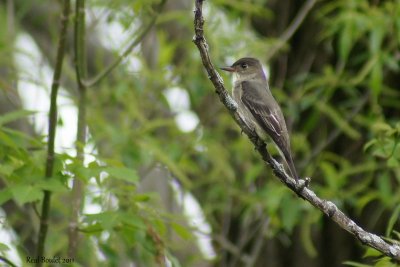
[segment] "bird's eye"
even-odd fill
[[[241,66],[243,69],[247,69],[248,68],[248,64],[244,63],[242,63]]]

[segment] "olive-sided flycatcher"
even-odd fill
[[[270,92],[268,82],[259,61],[254,58],[246,57],[238,60],[229,67],[223,67],[222,70],[234,73],[236,77],[234,81],[233,96],[238,105],[238,111],[243,116],[246,123],[250,128],[256,131],[260,138],[264,141],[270,137],[277,146],[288,166],[291,174],[297,181],[298,177],[291,154],[290,141],[284,117],[278,104]]]

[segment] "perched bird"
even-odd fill
[[[250,57],[246,57],[238,60],[230,66],[221,68],[221,69],[235,74],[233,93],[233,97],[238,105],[238,111],[244,118],[247,125],[256,132],[263,141],[267,140],[269,136],[277,146],[288,166],[292,177],[298,180],[298,176],[292,159],[289,137],[284,117],[280,108],[270,91],[268,83],[259,60]]]

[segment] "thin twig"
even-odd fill
[[[302,169],[310,163],[315,157],[321,153],[321,151],[331,144],[343,131],[341,127],[336,127],[329,135],[326,139],[319,144],[312,150],[310,154],[303,162],[299,163],[300,168]],[[350,114],[347,115],[345,119],[347,123],[348,122],[352,121],[353,119],[365,105],[369,99],[370,95],[369,93],[366,93],[360,100],[357,106],[354,107]]]
[[[252,253],[251,253],[245,266],[247,267],[251,267],[254,266],[258,258],[265,240],[265,235],[268,229],[270,224],[270,220],[268,216],[267,218],[262,218],[264,219],[258,236],[252,248]]]
[[[260,227],[261,227],[263,222],[261,218],[260,217],[260,221],[259,225],[253,226],[249,226],[254,222],[249,220],[248,219],[248,223],[244,223],[240,225],[240,232],[238,240],[235,243],[239,252],[240,252],[239,256],[242,256],[242,253],[246,264],[247,265],[250,259],[250,255],[249,257],[244,251],[245,247],[249,244],[247,243],[254,238],[257,233],[260,238],[260,231],[259,233]],[[229,266],[236,266],[239,259],[237,254],[236,257],[233,257],[230,262]]]
[[[268,51],[267,60],[267,61],[277,53],[293,35],[297,30],[300,26],[310,11],[317,1],[318,0],[308,0],[301,8],[298,13],[289,26],[282,34],[279,38],[278,42]]]
[[[302,180],[297,182],[286,174],[282,165],[272,158],[267,150],[265,143],[261,141],[257,134],[247,127],[241,116],[237,111],[237,105],[224,87],[222,79],[211,62],[208,51],[208,46],[203,34],[204,19],[202,13],[203,0],[195,0],[195,11],[194,25],[195,35],[193,40],[199,50],[202,62],[208,74],[209,78],[213,84],[220,99],[236,122],[242,130],[249,138],[252,142],[264,161],[269,164],[277,178],[300,197],[307,201],[314,206],[339,225],[343,229],[347,231],[357,238],[363,244],[369,246],[394,259],[400,260],[400,246],[396,244],[390,244],[386,242],[380,237],[374,234],[368,232],[359,226],[342,212],[333,202],[319,198],[315,193],[305,186],[306,181]]]
[[[158,16],[158,15],[161,11],[167,0],[162,0],[157,9],[157,14],[153,16],[152,20],[150,22],[144,30],[138,35],[118,58],[102,71],[99,74],[92,78],[87,80],[82,80],[82,83],[88,88],[93,86],[110,73],[122,62],[122,60],[126,58],[131,52],[143,39],[152,28],[157,20]]]
[[[228,236],[231,228],[232,210],[232,199],[228,199],[229,202],[225,207],[222,222],[222,236]],[[227,250],[223,250],[221,256],[221,262],[222,266],[223,266],[227,265],[225,263],[228,259],[228,252]]]
[[[225,250],[229,252],[241,261],[241,262],[246,263],[248,259],[247,260],[247,255],[243,254],[241,250],[234,244],[230,241],[224,236],[220,235],[212,235],[213,240],[214,240]]]
[[[55,153],[54,152],[54,148],[57,120],[57,98],[64,57],[68,24],[70,11],[70,0],[64,0],[63,5],[63,10],[61,18],[60,38],[58,45],[56,61],[51,89],[50,104],[49,119],[48,123],[49,127],[48,133],[47,154],[45,177],[48,179],[53,176],[54,162]],[[47,190],[44,190],[44,196],[42,204],[42,208],[36,255],[40,259],[44,256],[45,244],[48,229],[48,225],[50,206],[51,192]],[[39,267],[42,266],[43,261],[38,261],[35,265]]]
[[[256,211],[257,213],[257,219],[259,222],[257,225],[253,226],[246,224],[243,226],[241,225],[240,235],[241,235],[239,239],[236,243],[239,251],[244,254],[242,259],[245,259],[244,263],[248,266],[252,266],[254,264],[254,260],[257,258],[256,254],[258,254],[261,247],[265,238],[264,234],[267,230],[269,225],[269,216],[263,214],[262,207],[258,206]],[[243,251],[248,244],[251,239],[255,238],[255,241],[252,247],[252,250],[250,255],[245,254]],[[238,258],[236,257],[232,259],[230,266],[231,265],[236,267]],[[252,223],[254,222],[249,222]]]
[[[2,261],[6,263],[7,264],[9,265],[7,266],[16,267],[18,266],[5,257],[0,255],[0,261]]]

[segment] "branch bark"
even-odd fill
[[[86,66],[85,39],[85,0],[77,0],[75,8],[74,33],[74,53],[75,69],[78,91],[78,113],[76,146],[76,159],[78,164],[83,165],[85,159],[84,150],[86,143],[86,109],[87,89],[82,80],[87,74]],[[70,220],[68,231],[68,257],[72,258],[76,258],[79,242],[79,237],[78,226],[85,186],[80,177],[74,177],[70,198],[71,198]]]
[[[64,0],[63,5],[63,11],[61,17],[61,22],[60,37],[57,50],[56,64],[51,88],[50,105],[49,119],[48,123],[49,127],[48,131],[47,156],[45,172],[45,176],[47,179],[52,178],[54,166],[54,148],[57,120],[57,98],[60,81],[65,50],[66,39],[70,12],[70,0]],[[40,220],[40,225],[38,237],[38,241],[36,255],[40,260],[44,255],[47,232],[50,207],[51,191],[45,190],[42,205],[42,210]],[[38,261],[36,265],[38,267],[42,266],[42,261]]]
[[[301,179],[298,183],[286,174],[281,164],[272,158],[267,149],[266,145],[257,135],[257,134],[247,127],[243,119],[237,110],[237,105],[225,88],[222,79],[211,62],[208,50],[208,45],[204,37],[204,18],[202,12],[202,8],[204,0],[195,0],[195,8],[194,27],[195,35],[193,41],[199,50],[202,62],[215,89],[221,101],[228,110],[230,114],[241,129],[249,138],[264,161],[269,164],[277,178],[284,184],[301,198],[307,201],[317,208],[332,220],[340,227],[350,233],[363,244],[371,247],[379,251],[385,255],[394,259],[400,260],[400,246],[396,244],[391,244],[385,241],[380,237],[372,233],[369,233],[359,226],[351,219],[344,214],[333,202],[319,198],[313,191],[306,187],[307,181]]]

